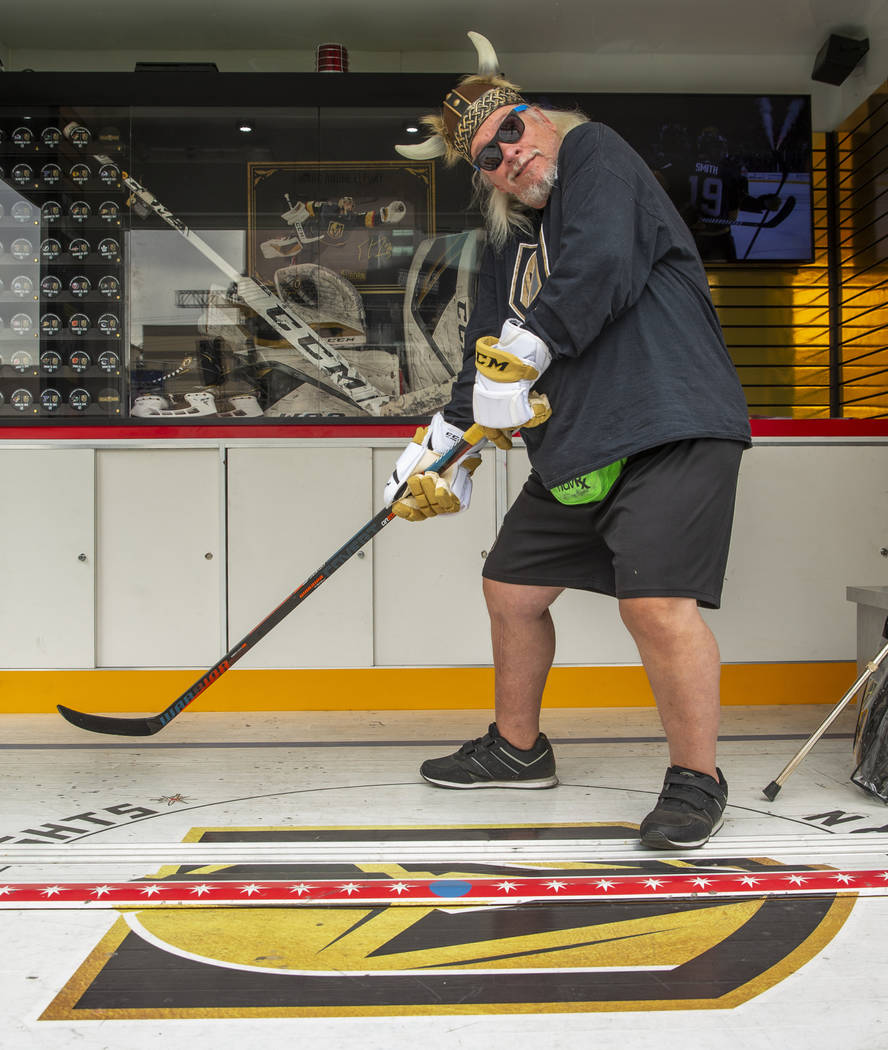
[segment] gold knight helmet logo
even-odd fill
[[[658,898],[568,901],[546,898],[533,903],[476,907],[448,898],[446,888],[478,877],[597,875],[666,874],[723,871],[773,873],[783,866],[765,859],[711,862],[703,869],[691,861],[648,858],[627,863],[425,864],[247,865],[170,868],[150,880],[373,879],[392,891],[403,879],[443,879],[441,904],[427,906],[393,903],[373,906],[160,908],[130,911],[121,917],[44,1013],[43,1020],[167,1017],[347,1016],[732,1008],[771,987],[803,965],[827,944],[851,911],[855,896],[846,892],[804,897],[775,896]],[[453,838],[453,828],[255,829],[264,841],[272,830],[276,841],[317,841],[319,833],[350,842],[409,841],[416,856],[416,835],[429,842]],[[460,829],[461,837],[554,837],[555,828],[499,827]],[[595,839],[633,837],[637,828],[617,825],[561,825],[575,838]],[[189,836],[189,841],[249,841],[250,831],[204,829]]]

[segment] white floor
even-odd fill
[[[227,845],[206,848],[199,871],[207,878],[224,869],[230,841],[245,872],[261,863],[272,879],[309,862],[360,864],[365,872],[428,869],[435,876],[486,865],[491,871],[520,870],[499,828],[514,825],[513,839],[537,838],[522,860],[542,870],[654,870],[656,865],[829,867],[845,871],[888,868],[888,808],[849,782],[855,707],[846,712],[769,804],[761,793],[829,711],[823,707],[752,708],[724,710],[720,761],[731,787],[727,821],[717,839],[687,859],[638,850],[631,833],[659,793],[666,749],[654,710],[547,711],[544,727],[556,747],[560,785],[552,791],[445,791],[426,786],[415,772],[422,758],[443,753],[487,728],[485,712],[219,715],[187,712],[154,738],[135,740],[90,736],[51,716],[5,716],[0,744],[0,880],[12,883],[165,878],[190,859],[176,844],[206,840],[208,828]],[[717,1008],[692,997],[663,1008],[630,1001],[618,1009],[576,1000],[568,1005],[450,1004],[433,994],[434,1010],[405,1015],[369,1016],[364,1008],[316,1017],[263,1005],[264,1016],[218,1016],[229,1004],[224,995],[200,1017],[164,1003],[158,959],[192,973],[275,971],[267,956],[245,957],[252,939],[261,950],[264,929],[282,931],[300,909],[167,911],[184,931],[180,945],[164,942],[164,916],[90,908],[17,910],[0,905],[0,1048],[154,1049],[160,1037],[168,1050],[276,1046],[295,1040],[324,1047],[512,1047],[571,1048],[594,1040],[598,1047],[665,1048],[709,1043],[727,1048],[887,1049],[888,896],[845,896],[802,953],[789,956],[736,1005]],[[94,1007],[89,1019],[72,1007],[101,968],[142,994],[142,1018]],[[142,956],[116,952],[115,925],[127,921],[136,938],[155,930],[153,962],[140,968]],[[628,946],[625,966],[604,966],[601,975],[642,968]],[[278,834],[277,830],[328,829],[315,840]],[[74,977],[87,959],[89,976]],[[388,1009],[382,992],[374,1009]]]

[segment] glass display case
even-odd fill
[[[252,77],[209,74],[217,91],[202,91],[208,75],[151,74],[55,77],[66,104],[49,105],[35,78],[12,74],[3,85],[23,85],[21,103],[0,107],[0,421],[137,421],[382,420],[426,416],[443,402],[460,362],[459,335],[469,311],[481,240],[478,217],[470,211],[470,172],[400,158],[393,146],[412,139],[418,110],[432,107],[451,78],[339,77],[336,87],[324,76]],[[121,89],[114,106],[94,106],[95,84]],[[166,103],[190,95],[194,105]]]
[[[394,146],[423,137],[418,117],[437,108],[455,76],[143,72],[130,74],[4,74],[0,129],[0,422],[190,422],[382,421],[423,419],[446,402],[460,359],[483,240],[468,166],[404,160]],[[707,267],[803,265],[813,253],[810,106],[807,97],[732,95],[576,95],[528,96],[538,104],[578,108],[617,129],[647,160],[691,227]]]

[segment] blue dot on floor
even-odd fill
[[[452,898],[464,896],[471,891],[472,885],[470,882],[457,880],[440,880],[430,884],[430,889],[435,895]]]

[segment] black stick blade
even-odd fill
[[[775,781],[773,781],[763,789],[763,794],[768,801],[773,801],[776,797],[780,790],[780,786]]]
[[[121,718],[104,716],[76,711],[61,705],[57,705],[57,710],[71,724],[86,731],[103,734],[125,736],[151,736],[163,728],[163,723],[156,718]]]

